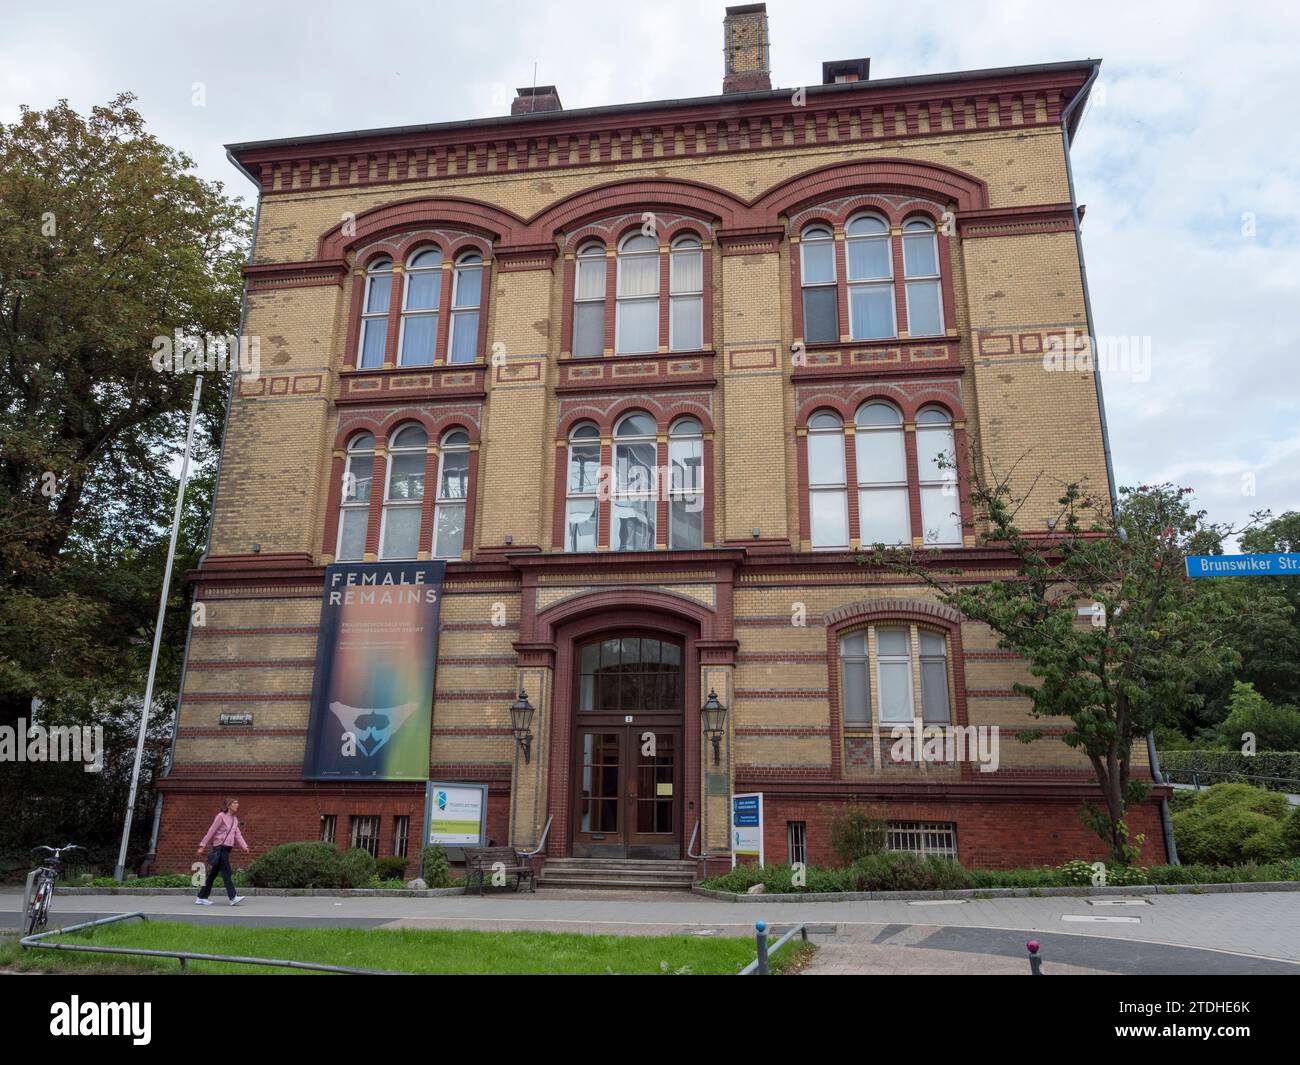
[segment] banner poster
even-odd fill
[[[381,781],[427,781],[441,594],[446,562],[440,561],[330,564],[326,569],[304,769],[304,780],[357,779]]]

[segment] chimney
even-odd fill
[[[765,3],[726,7],[724,23],[724,42],[725,66],[723,92],[729,93],[771,90],[768,23]]]
[[[511,115],[559,111],[563,109],[555,85],[524,87],[517,89],[517,97],[512,101]]]
[[[847,60],[823,62],[822,67],[823,85],[849,83],[868,80],[870,61],[869,57]]]

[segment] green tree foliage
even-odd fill
[[[1229,704],[1230,711],[1220,728],[1226,748],[1240,749],[1246,742],[1247,733],[1254,738],[1254,751],[1300,751],[1300,711],[1291,706],[1275,706],[1256,691],[1253,684],[1238,681],[1233,684]]]
[[[36,698],[43,723],[102,722],[114,741],[127,740],[109,761],[133,760],[133,737],[151,644],[186,422],[194,388],[193,375],[154,370],[154,338],[228,336],[238,333],[241,270],[251,226],[247,208],[191,173],[192,161],[150,135],[127,93],[82,116],[62,101],[45,112],[24,108],[16,122],[0,126],[0,725],[28,715]],[[175,700],[188,614],[183,572],[196,563],[204,543],[226,396],[225,377],[206,374],[194,473],[188,490],[157,683],[155,712],[164,725]],[[33,769],[0,780],[0,795],[12,806],[20,793],[29,806],[53,773]],[[0,848],[46,842],[55,825],[37,825],[27,834],[6,830]],[[82,822],[79,843],[104,826]],[[145,834],[148,817],[136,817]]]
[[[971,489],[975,523],[986,545],[1010,552],[1016,567],[1015,577],[982,583],[963,583],[958,572],[940,570],[937,556],[927,552],[876,550],[863,561],[920,578],[966,617],[990,626],[1003,648],[1024,659],[1037,684],[1017,683],[1014,690],[1030,699],[1033,716],[1067,719],[1071,726],[1061,740],[1088,757],[1101,790],[1103,805],[1086,807],[1087,821],[1108,845],[1114,863],[1126,864],[1135,858],[1140,840],[1131,842],[1126,821],[1129,806],[1144,799],[1150,784],[1133,772],[1132,747],[1191,698],[1198,679],[1230,672],[1240,659],[1225,637],[1232,620],[1232,601],[1216,582],[1186,579],[1184,557],[1215,552],[1235,530],[1208,522],[1204,512],[1191,509],[1190,490],[1166,484],[1120,489],[1118,513],[1107,499],[1090,498],[1077,484],[1065,487],[1054,529],[1047,535],[1027,535],[1015,522],[1019,506],[1006,479],[989,484],[977,475]],[[1029,742],[1040,735],[1031,729],[1019,737]]]

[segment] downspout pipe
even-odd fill
[[[1094,361],[1094,379],[1112,512],[1118,520],[1119,507],[1107,419],[1104,402],[1100,362],[1097,358],[1096,334],[1081,233],[1081,222],[1072,167],[1070,121],[1073,112],[1087,97],[1100,72],[1100,61],[1097,61],[1081,89],[1063,110],[1061,119],[1065,164],[1071,205],[1074,216],[1074,229],[1090,348]],[[1169,803],[1166,797],[1160,799],[1161,824],[1167,858],[1170,865],[1180,864],[1177,852]],[[1157,786],[1164,786],[1166,782],[1161,771],[1153,730],[1146,735],[1147,750],[1153,779]]]

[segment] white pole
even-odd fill
[[[157,665],[170,586],[170,582],[190,462],[192,440],[196,423],[202,384],[202,375],[196,375],[195,386],[178,489],[154,637],[136,749],[136,754],[120,849],[114,875],[118,882],[123,881],[129,840],[138,788]]]

